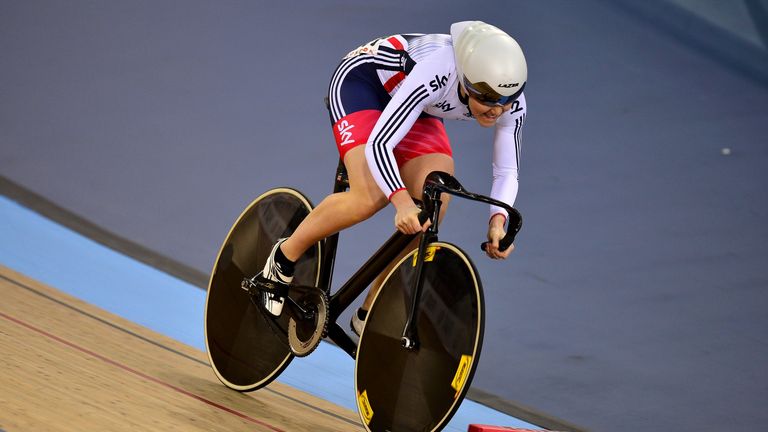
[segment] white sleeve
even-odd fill
[[[491,197],[507,204],[513,207],[518,191],[518,177],[522,139],[522,129],[526,114],[525,98],[522,94],[510,111],[504,114],[505,118],[501,119],[497,125],[494,138],[493,161],[492,165],[493,181],[491,191]],[[500,207],[491,205],[490,216],[500,213],[508,217],[507,211]]]
[[[365,152],[368,165],[373,176],[383,193],[389,198],[396,192],[405,188],[393,152],[394,147],[402,140],[418,118],[422,111],[424,106],[423,102],[428,98],[429,92],[423,83],[413,88],[407,87],[407,77],[403,83],[403,87],[398,91],[388,104],[379,118],[370,135],[365,147]]]
[[[365,147],[366,159],[371,172],[378,185],[388,199],[396,192],[405,188],[392,150],[406,135],[427,106],[438,98],[439,92],[428,84],[434,78],[436,69],[444,75],[447,65],[437,57],[429,60],[418,63],[404,80],[380,116],[370,135]]]

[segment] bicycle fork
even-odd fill
[[[415,350],[419,348],[419,342],[417,324],[417,315],[419,308],[420,299],[424,283],[424,266],[428,245],[437,239],[438,229],[439,224],[438,219],[442,202],[439,198],[441,192],[433,191],[436,196],[430,197],[434,204],[432,214],[430,218],[433,222],[427,230],[421,237],[417,253],[416,284],[409,313],[401,339],[401,343],[403,347],[409,350]]]

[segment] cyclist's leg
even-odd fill
[[[337,148],[347,170],[349,182],[349,191],[329,195],[320,203],[281,247],[283,253],[287,259],[294,261],[316,242],[333,234],[367,219],[387,205],[387,198],[377,185],[367,166],[364,151],[364,146],[372,129],[390,97],[379,83],[375,63],[359,60],[367,55],[346,57],[336,70],[329,86],[329,111]]]
[[[348,174],[350,187],[348,191],[329,195],[305,218],[290,238],[282,244],[282,251],[289,260],[296,260],[310,247],[324,238],[367,219],[386,206],[388,201],[376,183],[369,169],[365,157],[364,146],[360,145],[348,151],[344,157],[344,161]]]
[[[290,238],[283,242],[281,249],[288,259],[295,261],[310,247],[326,237],[365,220],[369,218],[387,205],[388,201],[376,183],[368,167],[363,145],[350,149],[343,158],[348,173],[350,187],[348,191],[329,195],[305,218]],[[425,179],[430,172],[438,170],[454,174],[454,163],[452,157],[442,153],[429,153],[411,159],[400,168],[402,178],[412,196],[420,199]],[[446,197],[443,201],[443,210],[441,219],[450,198]]]
[[[367,166],[363,144],[345,152],[344,161],[347,170],[349,187],[347,191],[329,195],[301,222],[292,235],[274,246],[261,275],[274,281],[283,280],[290,283],[291,277],[274,277],[273,274],[291,276],[293,265],[308,249],[324,238],[369,218],[388,203],[387,199],[376,183]],[[281,315],[285,298],[278,294],[264,293],[263,300],[265,308],[276,317]]]

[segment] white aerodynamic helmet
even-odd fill
[[[453,43],[457,71],[465,89],[484,105],[505,105],[512,102],[521,94],[527,80],[527,64],[521,47],[511,36],[496,27],[480,21],[466,21],[453,24],[450,30]]]

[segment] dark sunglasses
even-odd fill
[[[503,106],[513,102],[520,96],[525,86],[525,82],[517,92],[509,96],[503,96],[496,92],[491,86],[484,82],[476,83],[471,83],[464,75],[463,80],[464,87],[468,91],[469,95],[482,104],[490,107],[497,106]]]

